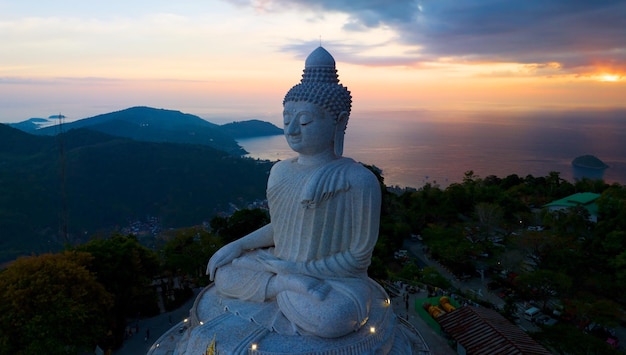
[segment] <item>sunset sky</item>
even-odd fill
[[[0,0],[0,122],[14,122],[61,113],[72,120],[140,105],[178,110],[198,115],[209,120],[274,117],[280,115],[283,94],[300,80],[305,57],[321,43],[336,58],[340,81],[354,93],[354,111],[431,109],[462,110],[521,110],[626,107],[626,1],[594,0],[464,0],[355,0],[134,0],[80,1]]]

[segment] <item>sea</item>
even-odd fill
[[[544,111],[386,111],[353,113],[350,118],[344,144],[344,155],[368,165],[374,165],[382,170],[385,184],[391,186],[419,188],[428,183],[444,188],[453,183],[462,182],[465,173],[471,170],[476,176],[483,178],[492,175],[503,178],[514,173],[522,177],[532,175],[536,177],[547,176],[552,172],[559,172],[561,178],[573,183],[581,175],[572,167],[572,160],[581,155],[593,155],[609,166],[600,176],[605,182],[626,185],[626,110],[581,109],[565,111],[548,110]],[[250,157],[275,161],[295,156],[288,146],[283,136],[274,136],[238,140],[239,144],[248,151]],[[280,127],[281,117],[274,122]]]

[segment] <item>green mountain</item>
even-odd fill
[[[225,132],[236,139],[245,138],[250,138],[264,136],[281,135],[283,134],[283,130],[268,122],[257,120],[250,120],[248,121],[236,122],[225,124],[220,126]]]
[[[28,133],[36,134],[37,130],[49,125],[54,125],[58,122],[55,120],[43,118],[31,118],[27,120],[17,123],[13,123],[7,124],[12,127]]]
[[[151,216],[157,218],[163,227],[178,227],[198,224],[211,218],[218,212],[228,210],[231,203],[237,203],[264,198],[266,181],[271,163],[237,157],[205,145],[193,144],[142,142],[85,129],[72,129],[57,137],[37,136],[0,124],[0,262],[21,255],[57,249],[65,242],[60,232],[65,224],[71,241],[81,240],[100,231],[109,231],[113,228],[126,225],[131,221]]]
[[[123,137],[146,142],[164,142],[206,145],[233,155],[242,155],[247,153],[236,143],[235,138],[282,134],[282,130],[269,123],[255,120],[220,126],[209,122],[197,116],[178,111],[145,107],[133,107],[124,110],[108,113],[63,124],[62,131],[80,128],[86,128],[118,137]],[[11,125],[26,132],[41,135],[57,135],[60,130],[56,120],[51,120],[36,118]]]

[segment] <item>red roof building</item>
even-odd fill
[[[496,311],[482,307],[465,306],[440,316],[437,319],[443,331],[457,342],[457,353],[462,355],[497,354],[551,354],[547,350],[533,339],[521,329],[510,322]]]

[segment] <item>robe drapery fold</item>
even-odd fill
[[[331,329],[334,333],[324,333],[329,337],[339,336],[356,329],[367,320],[371,304],[371,282],[366,275],[378,234],[381,197],[380,186],[374,174],[350,158],[340,158],[321,166],[310,166],[299,164],[296,159],[278,162],[272,169],[268,182],[267,195],[270,212],[273,247],[248,252],[228,265],[221,267],[216,274],[216,284],[222,295],[257,302],[268,301],[268,286],[274,274],[263,266],[268,257],[295,263],[295,270],[289,271],[319,279],[332,288],[330,294],[322,301],[291,291],[278,292],[276,301],[282,314],[294,325],[294,329],[315,334]]]
[[[349,158],[340,158],[327,165],[313,168],[299,165],[295,160],[279,162],[273,169],[268,185],[267,194],[274,237],[275,247],[274,254],[281,259],[299,262],[310,262],[309,266],[319,271],[328,270],[334,275],[339,277],[360,276],[366,272],[378,236],[380,209],[380,188],[374,175],[360,164]]]

